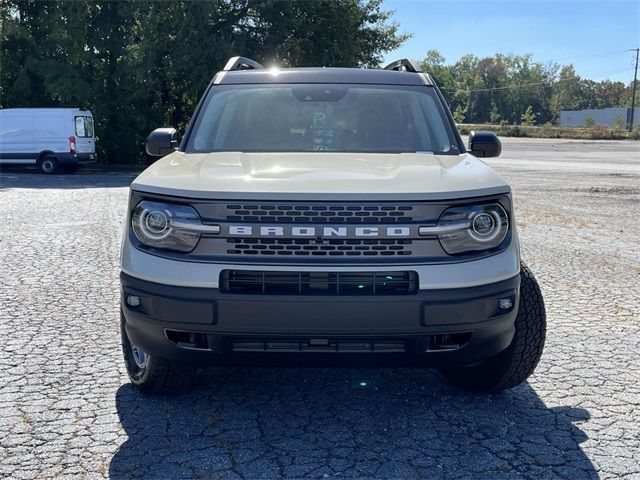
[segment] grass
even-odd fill
[[[473,130],[488,130],[493,132],[500,136],[509,137],[552,138],[596,140],[636,140],[640,139],[640,128],[636,128],[634,131],[630,132],[620,129],[611,128],[601,125],[597,125],[590,128],[579,128],[561,127],[549,125],[534,126],[522,125],[504,125],[482,124],[458,124],[458,129],[462,135],[467,135]]]

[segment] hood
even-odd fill
[[[436,199],[459,198],[509,192],[509,188],[504,179],[484,163],[468,153],[457,155],[435,155],[427,153],[404,153],[394,154],[372,153],[297,152],[251,153],[235,152],[191,153],[175,152],[155,162],[132,182],[132,188],[138,191],[194,198],[289,198],[322,199],[381,196],[398,199],[409,198]]]

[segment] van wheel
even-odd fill
[[[57,172],[58,168],[58,163],[56,158],[48,155],[41,158],[39,162],[39,166],[42,172],[46,174],[53,174]]]
[[[192,385],[198,372],[196,367],[178,364],[170,361],[152,356],[130,341],[126,332],[124,316],[121,311],[121,334],[124,359],[128,375],[132,384],[144,393],[158,394],[173,393],[181,391]]]
[[[546,314],[542,294],[538,284],[532,272],[525,264],[521,262],[521,273],[520,298],[517,316],[515,320],[515,333],[512,342],[505,350],[475,366],[458,368],[442,369],[441,373],[450,383],[466,390],[476,392],[497,393],[516,386],[525,381],[534,371],[541,357],[544,347],[546,332]]]

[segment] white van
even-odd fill
[[[39,166],[42,172],[50,174],[59,170],[74,171],[82,164],[96,162],[93,118],[90,111],[73,108],[17,108],[15,109],[0,109],[0,165],[22,165],[31,164]]]

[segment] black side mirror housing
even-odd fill
[[[167,128],[159,128],[152,131],[147,138],[145,146],[146,153],[150,156],[158,157],[162,157],[176,151],[178,147],[178,138],[176,129],[169,127]]]
[[[487,131],[471,131],[469,137],[469,151],[477,157],[487,158],[490,157],[498,157],[501,153],[501,142],[497,136],[493,132]]]

